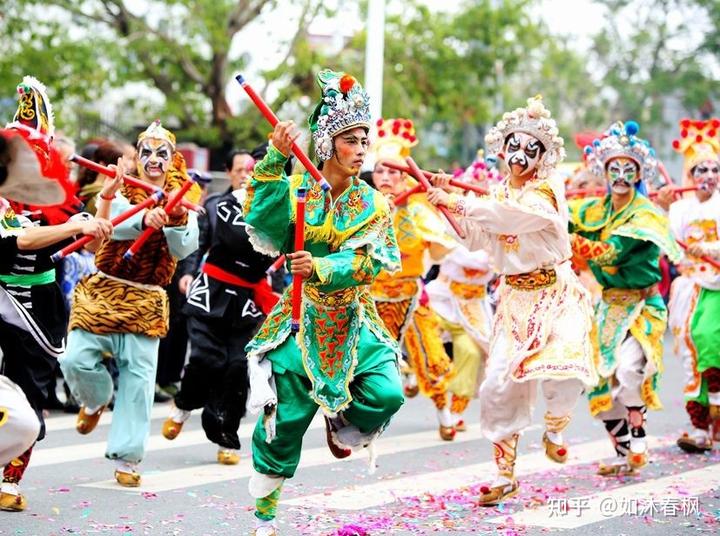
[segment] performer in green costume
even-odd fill
[[[585,149],[593,172],[606,177],[610,193],[602,198],[580,200],[571,206],[571,236],[574,254],[587,260],[592,273],[603,288],[602,297],[596,305],[595,332],[593,338],[600,382],[589,394],[591,413],[604,421],[616,451],[617,459],[610,465],[601,465],[598,473],[604,475],[631,473],[647,464],[647,445],[645,437],[646,409],[662,409],[656,392],[658,377],[662,371],[663,337],[667,323],[667,312],[657,286],[661,276],[658,264],[661,251],[665,251],[673,262],[679,260],[681,253],[670,232],[668,221],[645,196],[644,181],[652,179],[657,172],[657,161],[648,142],[636,136],[639,126],[633,121],[613,125],[605,138],[596,141]]]
[[[264,409],[253,436],[253,463],[255,471],[249,482],[250,494],[256,498],[256,536],[276,535],[274,520],[283,479],[293,477],[299,461],[303,437],[319,406],[325,415],[328,445],[335,457],[347,457],[353,449],[371,445],[403,403],[402,387],[397,364],[399,349],[379,318],[367,287],[382,269],[392,272],[400,270],[400,257],[387,200],[357,177],[368,147],[369,99],[363,87],[350,75],[324,70],[317,75],[323,96],[309,119],[316,155],[332,190],[325,193],[308,173],[287,177],[282,173],[296,135],[293,124],[281,122],[275,128],[267,156],[255,168],[244,207],[251,242],[257,250],[274,255],[291,250],[298,188],[307,188],[305,216],[305,250],[289,253],[291,272],[304,278],[300,332],[291,337],[291,287],[287,290],[247,348],[251,386],[250,409]]]

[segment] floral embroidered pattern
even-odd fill
[[[571,242],[573,253],[600,266],[606,266],[614,264],[618,256],[618,252],[612,244],[601,241],[594,241],[580,235],[574,234]]]
[[[520,246],[519,239],[518,235],[510,235],[500,234],[498,237],[498,241],[502,243],[503,248],[506,253],[514,252],[518,251]]]
[[[523,274],[509,275],[505,276],[505,282],[511,287],[517,290],[523,290],[532,291],[552,286],[557,282],[557,275],[555,269],[539,269],[532,272]]]

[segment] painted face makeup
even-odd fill
[[[369,146],[369,139],[366,132],[363,128],[356,128],[347,132],[340,134],[334,138],[334,157],[339,164],[353,174],[357,173],[362,165]]]
[[[140,163],[140,167],[143,173],[147,178],[156,179],[163,177],[169,167],[172,157],[172,150],[169,144],[162,140],[149,138],[142,141],[138,147],[138,158]]]
[[[633,160],[623,157],[613,158],[607,165],[606,170],[606,178],[612,191],[618,194],[623,194],[629,191],[639,179],[638,174],[638,166]]]
[[[377,190],[384,194],[389,194],[398,195],[402,193],[403,187],[402,172],[390,168],[385,166],[380,162],[377,162],[374,168],[372,176],[372,180],[374,185]]]
[[[694,182],[697,187],[707,192],[713,192],[717,189],[720,178],[720,162],[713,160],[706,160],[696,165],[692,170],[692,177]]]
[[[543,144],[536,138],[528,134],[520,132],[514,132],[507,137],[505,145],[505,161],[513,176],[520,177],[525,177],[534,174],[540,159],[545,151]]]

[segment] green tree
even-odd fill
[[[241,31],[260,17],[287,17],[288,9],[300,9],[297,35],[281,36],[288,48],[284,64],[292,63],[297,53],[303,54],[301,36],[312,19],[322,7],[322,0],[290,0],[282,3],[283,13],[279,11],[277,0],[179,0],[149,1],[140,8],[125,0],[17,0],[8,4],[0,17],[0,36],[8,45],[0,58],[0,81],[3,87],[14,87],[23,74],[34,73],[48,85],[57,108],[60,122],[80,127],[86,103],[101,102],[107,91],[135,82],[148,85],[163,96],[164,105],[152,112],[177,124],[179,137],[215,147],[231,145],[239,135],[257,135],[257,129],[247,127],[248,122],[233,116],[225,94],[230,77],[246,65],[253,43],[238,47],[245,50],[231,56],[230,52],[241,38]],[[128,96],[125,110],[139,110],[149,113],[146,94]],[[121,126],[124,117],[118,116],[114,121]]]
[[[421,161],[436,164],[471,160],[481,141],[481,126],[500,114],[496,96],[501,92],[505,82],[499,71],[508,77],[522,67],[528,51],[549,37],[531,16],[528,8],[535,3],[531,0],[467,0],[454,12],[439,12],[416,0],[389,2],[385,33],[383,116],[388,117],[410,117],[426,134],[415,151]],[[366,34],[362,30],[351,40],[346,48],[334,61],[353,72],[362,72]],[[442,144],[434,144],[434,139],[443,140]]]
[[[712,96],[717,94],[717,81],[713,79],[707,66],[708,56],[701,51],[697,33],[704,31],[695,18],[698,14],[697,9],[692,10],[687,2],[680,0],[598,0],[609,9],[604,26],[594,38],[593,59],[599,67],[602,84],[612,89],[617,95],[610,101],[609,114],[615,118],[634,118],[652,125],[663,125],[663,113],[667,96],[679,97],[686,108],[696,110]]]

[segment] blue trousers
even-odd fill
[[[73,329],[68,336],[65,356],[60,361],[61,369],[73,394],[82,405],[93,408],[110,403],[113,392],[113,380],[101,360],[108,355],[115,357],[119,371],[118,386],[106,452],[106,457],[136,463],[142,460],[150,430],[151,407],[153,403],[159,339],[131,333],[99,335],[80,329]]]

